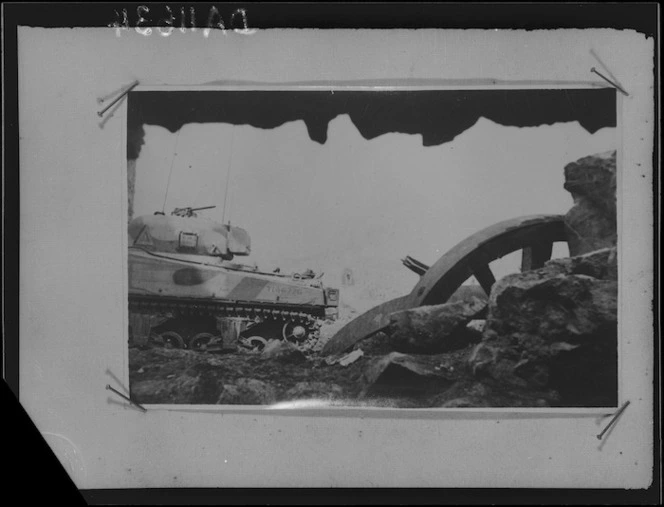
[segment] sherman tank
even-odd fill
[[[270,339],[288,340],[302,349],[309,349],[315,344],[322,319],[336,319],[339,301],[339,289],[325,288],[319,276],[310,270],[299,273],[262,272],[257,267],[234,262],[235,257],[249,255],[251,251],[250,237],[244,229],[197,216],[199,211],[215,207],[177,208],[168,216],[161,212],[134,218],[128,225],[129,310],[130,342],[141,345],[150,342],[173,348],[185,348],[202,351],[218,347],[227,348],[239,345],[259,349]]]

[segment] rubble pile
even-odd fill
[[[175,403],[266,404],[305,399],[321,399],[348,405],[404,407],[576,407],[615,406],[617,402],[617,271],[615,181],[615,151],[581,159],[565,167],[565,188],[573,195],[574,205],[564,218],[571,257],[551,260],[541,268],[504,277],[494,284],[487,302],[472,293],[444,304],[417,308],[391,313],[389,327],[354,344],[352,349],[326,358],[316,351],[305,354],[287,343],[272,342],[261,352],[240,351],[234,354],[218,355],[164,349],[130,350],[131,390],[137,401],[145,403]]]

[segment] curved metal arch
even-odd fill
[[[447,301],[458,288],[474,274],[487,293],[490,291],[492,274],[487,271],[489,263],[515,251],[523,250],[522,263],[522,271],[539,268],[550,258],[552,243],[566,241],[564,221],[562,215],[536,215],[507,220],[493,225],[463,240],[441,257],[420,279],[408,297],[409,308],[426,305],[441,304]]]
[[[489,268],[489,263],[515,251],[523,250],[521,271],[537,269],[550,259],[553,243],[566,240],[564,221],[562,215],[533,215],[504,221],[490,226],[466,238],[446,253],[422,275],[410,294],[383,303],[366,312],[344,326],[326,343],[322,350],[324,356],[343,352],[359,341],[384,329],[389,323],[389,315],[394,312],[429,305],[446,303],[450,298],[468,278],[474,275],[488,295],[495,279]]]

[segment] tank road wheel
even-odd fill
[[[297,345],[304,341],[308,335],[308,329],[304,325],[292,322],[287,322],[283,325],[282,332],[282,336],[284,340],[288,341]]]
[[[258,336],[252,336],[242,340],[242,345],[247,348],[253,351],[262,351],[267,344],[267,340],[262,337]]]
[[[345,325],[326,343],[322,351],[324,355],[337,354],[345,351],[359,341],[385,329],[389,322],[390,313],[426,305],[445,304],[470,276],[474,276],[487,296],[496,280],[489,266],[491,262],[514,252],[522,251],[521,271],[526,271],[542,267],[551,256],[553,243],[567,241],[562,215],[536,215],[509,220],[495,224],[465,239],[442,256],[434,265],[423,270],[419,281],[409,295],[394,299],[377,306]]]
[[[167,331],[160,334],[151,334],[150,340],[155,344],[161,346],[165,348],[175,348],[180,349],[184,348],[185,343],[182,337],[177,333],[173,331]]]
[[[315,323],[308,323],[310,324],[288,322],[283,327],[282,331],[283,339],[292,343],[298,347],[303,352],[308,352],[313,351],[320,338],[320,326]]]
[[[214,337],[211,333],[202,332],[197,334],[191,338],[188,344],[188,348],[195,351],[202,352],[206,351],[209,343]]]

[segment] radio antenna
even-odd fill
[[[235,131],[233,127],[231,133],[231,138],[229,150],[229,155],[227,165],[227,174],[225,190],[223,203],[222,214],[222,224],[225,224],[226,208],[230,178],[232,165],[233,149]]]
[[[177,152],[178,143],[180,134],[182,130],[182,126],[178,131],[176,137],[175,146],[170,167],[169,175],[164,199],[162,207],[162,213],[164,213],[165,207],[166,202],[169,191],[174,162]]]

